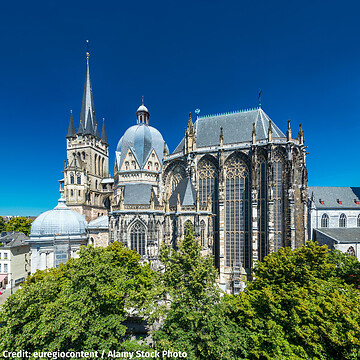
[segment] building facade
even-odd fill
[[[136,123],[129,127],[119,141],[115,153],[114,178],[110,177],[108,162],[108,144],[104,127],[100,137],[98,133],[89,70],[89,59],[87,55],[87,70],[79,126],[76,132],[71,113],[67,139],[67,159],[65,164],[63,186],[66,202],[70,208],[83,214],[97,226],[96,217],[108,215],[109,242],[120,241],[141,254],[143,260],[150,262],[155,269],[159,267],[158,254],[162,242],[176,249],[185,234],[186,224],[190,222],[204,254],[212,254],[220,273],[219,284],[224,291],[236,294],[244,285],[244,281],[251,278],[251,268],[268,254],[284,246],[295,248],[302,246],[307,239],[308,209],[306,154],[303,131],[300,125],[297,138],[293,137],[289,120],[286,135],[274,124],[260,106],[254,109],[218,115],[198,117],[194,123],[190,114],[183,138],[174,151],[170,153],[162,134],[150,125],[150,112],[143,103],[136,111]]]

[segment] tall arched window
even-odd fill
[[[78,175],[77,178],[77,184],[79,184],[80,186],[81,182],[81,176]]]
[[[341,214],[339,220],[339,227],[346,227],[346,216],[345,214]]]
[[[102,176],[105,176],[104,163],[104,158],[102,158]]]
[[[100,175],[102,175],[101,172],[101,159],[99,155],[98,160],[98,175],[102,176]]]
[[[264,156],[259,156],[258,161],[257,174],[259,183],[258,192],[258,222],[259,240],[259,244],[258,257],[261,262],[268,253],[269,253],[267,237],[267,200],[267,186],[266,165],[266,161]]]
[[[329,216],[327,214],[323,214],[321,218],[321,227],[324,228],[328,228],[329,226]]]
[[[136,222],[132,227],[130,233],[130,242],[131,248],[132,250],[136,250],[140,255],[145,255],[145,227],[142,223],[138,222]]]
[[[94,173],[97,174],[97,154],[95,154],[94,161]]]
[[[282,170],[283,170],[282,158],[279,154],[274,157],[273,168],[273,178],[274,182],[273,191],[274,213],[274,250],[278,251],[283,244],[283,196]]]
[[[225,165],[226,175],[225,208],[225,230],[226,242],[225,246],[226,250],[226,266],[242,266],[246,268],[250,268],[250,206],[249,202],[250,198],[249,187],[249,170],[245,162],[234,155]]]
[[[203,219],[200,223],[200,235],[201,245],[204,249],[205,245],[205,222]]]
[[[74,184],[75,181],[73,180],[75,179],[73,174],[71,174],[70,177],[70,183],[73,184]]]
[[[360,227],[360,215],[358,215],[357,220],[357,227]]]

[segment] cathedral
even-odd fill
[[[303,131],[300,124],[297,138],[293,137],[289,120],[285,135],[263,110],[260,105],[254,109],[214,115],[200,116],[197,110],[193,121],[191,114],[184,120],[185,134],[174,151],[170,152],[161,132],[151,126],[150,112],[144,104],[140,105],[133,119],[129,119],[129,127],[120,138],[115,151],[114,176],[109,173],[109,148],[104,121],[100,133],[95,111],[90,75],[88,54],[84,89],[79,121],[76,130],[72,112],[66,137],[67,154],[64,166],[64,178],[61,182],[63,196],[69,208],[83,215],[89,223],[88,242],[96,245],[96,233],[107,237],[106,243],[118,241],[135,250],[156,269],[159,265],[158,255],[162,242],[175,249],[184,236],[187,224],[191,223],[204,255],[211,254],[219,271],[219,286],[228,293],[238,293],[243,287],[246,280],[251,279],[251,269],[256,262],[283,246],[294,248],[300,247],[306,242],[307,206],[307,185],[306,150]]]

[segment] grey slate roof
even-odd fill
[[[76,135],[74,123],[73,118],[72,112],[71,111],[70,116],[68,131],[66,137],[67,138],[75,137]]]
[[[95,129],[96,121],[95,114],[95,110],[93,96],[92,88],[91,84],[89,66],[89,60],[87,60],[86,74],[83,95],[80,116],[80,120],[83,124],[84,128],[88,127],[87,126],[87,123],[89,119],[88,116],[88,111],[90,108],[90,119],[93,131]]]
[[[84,134],[90,134],[94,135],[94,130],[91,117],[91,112],[89,107],[88,113],[86,125],[85,124]]]
[[[310,197],[314,196],[314,204],[317,209],[355,209],[360,210],[360,205],[356,205],[356,201],[360,202],[360,187],[308,187],[308,193]],[[341,204],[338,203],[337,199],[338,199],[343,203]],[[325,202],[322,205],[320,201]]]
[[[104,144],[108,145],[108,141],[105,127],[105,121],[103,121],[103,123],[101,135],[101,139]]]
[[[315,229],[315,233],[322,233],[334,240],[340,243],[359,243],[360,241],[360,228],[323,228],[321,229]],[[316,234],[315,237],[316,239]]]
[[[124,193],[123,191],[124,199],[124,205],[146,205],[150,204],[151,195],[152,191],[154,193],[155,205],[159,204],[158,200],[155,194],[152,189],[153,185],[149,184],[137,183],[129,183],[124,186]]]
[[[196,131],[196,144],[197,148],[219,145],[220,132],[220,128],[223,127],[223,145],[247,142],[252,142],[252,137],[253,123],[255,123],[256,135],[257,140],[263,140],[268,138],[268,132],[270,117],[260,108],[252,110],[204,117],[199,117],[194,124]],[[285,138],[285,136],[279,128],[272,122],[273,138]],[[173,152],[177,153],[182,151],[184,144],[184,138]]]
[[[88,229],[108,229],[109,226],[108,217],[107,215],[103,215],[105,216],[101,216],[93,220],[88,223]]]
[[[0,237],[0,243],[4,245],[2,246],[6,248],[16,247],[20,246],[27,245],[26,240],[27,242],[30,238],[23,233],[21,232],[7,232],[9,233],[5,233],[5,235]]]
[[[177,205],[177,199],[179,193],[180,195],[180,204],[186,206],[196,205],[196,191],[189,177],[186,178],[181,180],[170,197],[169,200],[169,206],[173,206]]]

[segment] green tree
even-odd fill
[[[31,227],[33,220],[30,219],[26,217],[15,217],[8,221],[7,221],[5,225],[6,231],[14,231],[23,232],[27,237],[30,233]]]
[[[6,229],[5,224],[4,218],[1,216],[0,217],[0,233],[7,230],[4,229]]]
[[[252,341],[249,345],[247,359],[360,359],[360,310],[359,291],[344,281],[337,266],[344,257],[338,254],[334,256],[328,253],[328,248],[311,242],[301,248],[293,251],[287,248],[283,248],[265,258],[263,262],[257,264],[254,270],[255,280],[248,285],[246,292],[235,297],[228,297],[228,301],[234,306],[231,317],[239,326],[239,331],[248,330],[251,334]]]
[[[129,309],[136,308],[140,310],[145,306],[145,301],[154,284],[155,275],[148,265],[139,264],[140,255],[126,248],[120,243],[116,242],[107,248],[82,247],[79,252],[79,258],[69,260],[66,265],[62,265],[57,269],[36,272],[33,276],[28,279],[23,288],[8,298],[1,311],[0,344],[0,353],[5,350],[12,351],[24,350],[32,352],[37,350],[46,351],[75,351],[118,350],[141,349],[141,346],[128,340],[124,323],[129,317]]]
[[[163,303],[162,312],[164,319],[159,330],[154,335],[157,350],[186,351],[188,359],[234,359],[234,349],[243,348],[243,344],[247,339],[245,331],[240,335],[235,323],[227,316],[230,304],[222,301],[220,290],[216,282],[217,272],[213,265],[213,259],[209,256],[203,257],[200,252],[201,246],[194,238],[192,225],[186,227],[186,233],[183,240],[176,251],[166,246],[162,246],[160,258],[165,269],[160,278],[165,295]]]

